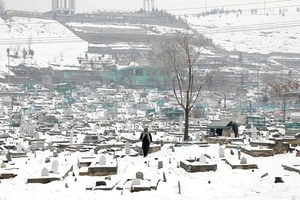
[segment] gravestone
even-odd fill
[[[161,147],[164,146],[164,141],[162,140],[160,140],[160,145]]]
[[[231,155],[234,155],[234,153],[232,149],[230,151]]]
[[[51,171],[55,174],[58,174],[58,168],[59,164],[57,160],[56,160],[54,161],[53,162],[51,167]]]
[[[99,186],[106,186],[107,185],[105,181],[96,181],[95,187],[96,185],[96,187]]]
[[[174,146],[170,146],[170,147],[173,153],[174,151],[175,153],[175,149]]]
[[[221,146],[219,149],[219,156],[220,158],[224,158],[225,156],[224,150]]]
[[[269,133],[266,133],[265,138],[266,141],[270,140],[269,139]]]
[[[49,176],[49,172],[47,168],[44,167],[41,172],[41,176],[44,177],[45,176]]]
[[[54,125],[53,131],[58,132],[60,131],[58,127],[58,124],[56,122]]]
[[[175,135],[173,138],[173,143],[177,143],[178,141],[177,137]]]
[[[140,179],[132,179],[132,185],[140,185]]]
[[[163,161],[158,161],[158,169],[164,168],[163,167]]]
[[[45,163],[49,163],[50,161],[50,157],[46,157],[45,159]]]
[[[200,141],[200,134],[198,133],[196,133],[195,137],[195,141]]]
[[[136,179],[140,179],[143,180],[144,178],[144,174],[141,172],[136,172]]]
[[[103,154],[100,158],[99,163],[99,165],[106,165],[106,158]]]
[[[70,144],[73,144],[74,132],[74,127],[72,127],[70,135]]]
[[[9,152],[6,154],[6,158],[9,163],[11,160],[11,153]]]
[[[206,164],[206,158],[204,154],[202,154],[199,159],[200,164]]]
[[[58,152],[57,151],[53,151],[53,157],[58,157]]]
[[[179,120],[179,134],[182,134],[183,132],[183,117],[184,116],[180,115]]]
[[[281,178],[283,177],[275,177],[275,181],[273,182],[278,183],[284,183],[283,179]]]
[[[130,154],[130,143],[127,141],[126,140],[125,147],[125,154]]]
[[[251,125],[251,137],[252,141],[256,141],[257,139],[257,131],[256,127],[252,124]]]
[[[17,145],[17,153],[21,153],[22,151],[22,146],[19,142]]]
[[[240,161],[240,164],[247,164],[247,159],[244,157],[242,157]]]
[[[205,139],[205,135],[203,131],[201,134],[201,139],[199,140],[204,141]]]

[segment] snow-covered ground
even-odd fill
[[[65,163],[65,157],[68,163],[74,166],[77,182],[75,182],[72,173],[62,181],[55,181],[48,184],[26,184],[26,179],[30,177],[35,170],[40,170],[46,156],[52,155],[48,151],[42,152],[38,152],[36,158],[31,153],[29,158],[23,158],[13,159],[14,165],[9,168],[19,167],[19,175],[13,179],[1,180],[0,189],[0,199],[11,200],[15,200],[21,198],[35,200],[41,199],[45,200],[76,199],[88,199],[92,200],[97,199],[151,199],[164,200],[169,199],[188,200],[205,199],[240,200],[267,199],[300,200],[300,191],[298,187],[299,174],[293,172],[285,171],[281,165],[284,164],[300,164],[300,158],[295,158],[295,153],[291,153],[265,158],[255,158],[242,154],[250,162],[258,165],[259,169],[251,170],[247,170],[231,169],[231,167],[219,158],[218,153],[219,145],[210,145],[210,147],[186,146],[175,148],[175,153],[170,150],[167,143],[160,152],[151,154],[146,159],[140,156],[136,157],[126,157],[118,159],[118,174],[112,177],[119,179],[126,178],[130,179],[134,177],[136,172],[140,171],[144,173],[144,177],[151,179],[158,178],[163,179],[163,171],[166,175],[167,182],[160,181],[156,190],[141,192],[130,193],[128,189],[107,191],[90,191],[86,189],[102,178],[98,177],[78,176],[78,168],[75,166],[77,158],[83,155],[91,156],[91,153],[75,153],[70,156],[64,152],[59,154],[58,161]],[[218,168],[216,172],[205,172],[189,173],[181,168],[177,168],[177,163],[181,160],[195,157],[199,158],[201,154],[209,154],[212,158],[209,162],[218,164]],[[236,153],[232,156],[229,149],[225,149],[225,156],[229,159],[237,159],[237,150],[232,150]],[[274,183],[275,177],[282,177],[285,183]],[[158,170],[158,161],[163,161],[163,168]],[[181,194],[178,194],[178,181],[180,181],[181,187]],[[268,176],[261,178],[264,173],[268,173]],[[144,162],[149,161],[149,168]],[[64,188],[67,182],[69,188]]]

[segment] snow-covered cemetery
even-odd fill
[[[13,7],[11,0],[0,0],[0,200],[28,199],[33,200],[90,199],[155,199],[194,200],[198,199],[217,200],[250,200],[257,199],[300,200],[299,180],[300,174],[300,5],[298,0],[259,1],[243,0],[202,2],[190,0],[186,2],[161,0],[131,0],[141,6],[135,11],[127,11],[102,9],[101,4],[94,4],[92,11],[80,12],[80,0],[48,0],[49,6],[47,13]]]

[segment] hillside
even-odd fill
[[[87,50],[87,43],[75,35],[69,30],[59,23],[55,21],[51,20],[28,18],[13,17],[7,20],[0,19],[0,70],[3,76],[8,70],[6,66],[8,62],[6,49],[10,48],[10,62],[11,66],[16,66],[24,62],[28,65],[39,67],[48,67],[50,63],[59,65],[70,64],[68,65],[78,64],[77,56],[83,56]],[[34,51],[34,55],[32,56],[27,55],[25,61],[23,58],[23,48],[28,52],[29,48]]]
[[[186,18],[191,27],[202,33],[207,37],[213,39],[214,43],[229,51],[239,51],[251,53],[269,54],[273,52],[292,53],[299,53],[300,39],[299,41],[300,33],[300,12],[297,12],[295,7],[286,11],[282,11],[278,9],[274,10],[268,10],[266,15],[263,15],[263,10],[258,10],[256,14],[251,14],[251,11],[245,12],[239,12],[224,14],[216,14],[204,16],[201,15],[197,16],[189,16]]]

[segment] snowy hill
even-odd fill
[[[191,27],[204,34],[209,38],[213,39],[214,43],[229,51],[239,51],[251,53],[257,53],[266,54],[274,52],[293,53],[299,53],[300,39],[299,41],[300,29],[300,12],[297,12],[295,7],[294,10],[290,9],[287,12],[279,11],[279,9],[273,10],[268,10],[267,15],[263,15],[263,11],[259,10],[257,14],[251,14],[251,12],[240,12],[225,14],[217,14],[205,16],[190,16],[186,18]]]
[[[7,20],[0,19],[0,71],[3,71],[2,75],[7,72],[6,66],[8,61],[6,48],[9,48],[11,57],[10,62],[11,66],[16,66],[24,62],[31,65],[42,67],[48,67],[50,63],[55,63],[59,65],[66,64],[73,65],[78,65],[77,56],[83,56],[87,50],[88,44],[84,41],[76,36],[72,32],[56,21],[40,19],[28,18],[14,17]],[[28,51],[30,47],[34,52],[34,56],[27,56],[25,60],[23,58],[23,49]]]

